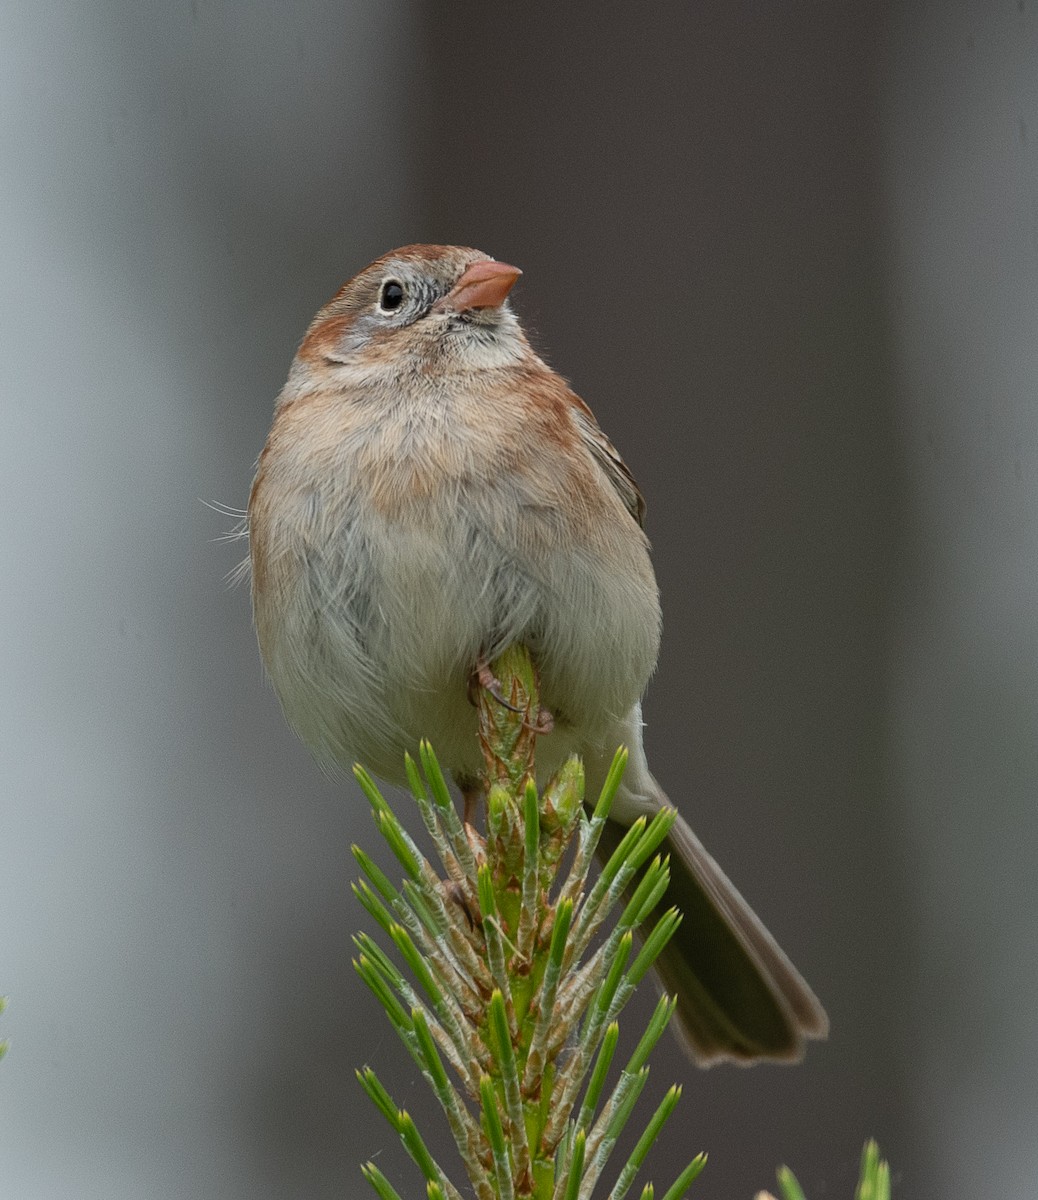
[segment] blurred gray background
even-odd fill
[[[245,548],[216,539],[234,523],[201,502],[243,506],[275,397],[305,323],[346,277],[388,248],[417,239],[469,243],[525,269],[514,301],[541,351],[592,405],[645,490],[665,613],[664,655],[646,707],[654,770],[828,1004],[833,1036],[795,1069],[693,1071],[665,1048],[649,1093],[680,1077],[685,1098],[651,1165],[658,1184],[701,1147],[712,1157],[693,1195],[748,1198],[787,1161],[812,1197],[850,1197],[861,1141],[875,1134],[894,1166],[897,1196],[1034,1198],[1038,1190],[1038,889],[1035,885],[1038,682],[1038,29],[1033,0],[873,3],[433,4],[6,0],[0,4],[0,502],[0,989],[12,1000],[0,1028],[13,1045],[0,1070],[0,1192],[11,1200],[336,1197],[364,1193],[357,1162],[374,1156],[404,1195],[420,1195],[417,1174],[359,1091],[352,1069],[371,1061],[408,1106],[426,1105],[425,1090],[350,968],[352,842],[377,839],[359,794],[327,783],[289,733],[260,671],[245,591],[223,583]]]

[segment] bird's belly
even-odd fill
[[[369,503],[339,506],[334,516],[310,498],[308,523],[301,521],[278,557],[283,570],[256,593],[257,622],[268,668],[290,722],[324,762],[346,770],[356,759],[385,778],[403,778],[403,755],[426,737],[454,775],[475,773],[480,763],[475,711],[468,699],[468,680],[477,662],[518,641],[528,645],[541,671],[542,701],[556,717],[556,730],[540,743],[542,764],[553,767],[596,737],[639,698],[655,662],[659,612],[650,569],[647,580],[617,579],[606,563],[565,537],[540,538],[535,554],[527,553],[531,537],[516,523],[503,528],[497,514],[514,511],[516,505],[436,502],[403,513],[381,514]]]

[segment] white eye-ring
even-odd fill
[[[382,285],[379,296],[379,306],[382,311],[389,312],[397,310],[403,304],[405,293],[402,285],[397,279],[387,279]]]

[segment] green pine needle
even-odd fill
[[[351,851],[361,868],[384,900],[392,904],[399,896],[399,892],[390,882],[388,878],[365,852],[359,847],[353,844]]]
[[[619,747],[615,754],[598,800],[593,811],[593,819],[597,821],[603,821],[609,816],[614,798],[619,788],[628,761],[629,753],[626,747]]]
[[[777,1171],[777,1180],[783,1200],[805,1200],[804,1194],[798,1182],[790,1169],[782,1165]]]
[[[677,998],[664,995],[660,999],[652,1017],[635,1050],[628,1065],[627,1070],[632,1073],[638,1072],[646,1063],[650,1053],[665,1030],[676,1009]]]
[[[681,1088],[672,1086],[653,1115],[622,1170],[608,1200],[623,1200],[650,1149],[676,1106],[681,1094]]]
[[[662,1200],[680,1200],[706,1165],[707,1157],[706,1153],[699,1153],[678,1177],[675,1182],[664,1195]]]
[[[855,1200],[891,1200],[889,1164],[881,1159],[878,1145],[873,1139],[865,1143],[861,1159],[859,1181],[855,1191]],[[793,1173],[788,1167],[781,1166],[776,1173],[781,1200],[806,1200],[805,1194]]]
[[[870,1140],[865,1145],[862,1156],[859,1183],[854,1200],[890,1200],[890,1171],[888,1163],[880,1159],[879,1149],[875,1140]]]
[[[584,1164],[586,1145],[586,1133],[585,1129],[580,1129],[574,1137],[573,1146],[565,1194],[565,1200],[577,1200],[581,1184],[584,1177]]]
[[[577,1120],[577,1126],[587,1128],[592,1122],[619,1039],[619,1024],[614,1021],[607,1028],[600,1047]]]
[[[357,1077],[362,1086],[375,1105],[383,1114],[395,1131],[399,1132],[398,1125],[398,1110],[388,1093],[377,1077],[374,1071],[368,1066],[356,1072]]]
[[[499,1195],[504,1200],[513,1200],[514,1190],[511,1171],[503,1129],[493,1082],[489,1076],[485,1075],[480,1079],[480,1096],[484,1121],[494,1165],[494,1173]]]
[[[369,1161],[361,1167],[361,1171],[365,1178],[371,1185],[381,1200],[403,1200],[385,1177],[373,1163]]]
[[[615,1077],[620,1012],[677,929],[682,916],[675,908],[656,915],[669,885],[668,859],[660,850],[677,816],[672,808],[635,819],[595,879],[591,863],[627,765],[627,750],[618,749],[599,795],[584,808],[584,770],[571,758],[541,791],[535,784],[534,757],[541,715],[533,663],[523,649],[514,647],[490,666],[501,688],[475,694],[485,770],[481,818],[468,790],[464,822],[432,747],[424,740],[404,764],[409,787],[438,866],[423,853],[367,771],[354,771],[379,831],[404,873],[396,886],[362,849],[352,848],[363,877],[353,885],[354,894],[385,938],[385,946],[364,932],[356,936],[356,970],[384,1010],[444,1111],[467,1178],[466,1190],[479,1200],[587,1200],[595,1192],[646,1085],[649,1059],[675,1012],[676,999],[661,997],[626,1066]],[[428,1200],[460,1200],[461,1192],[437,1164],[411,1115],[397,1106],[369,1066],[357,1073],[366,1094],[396,1132],[425,1181]],[[669,1088],[608,1191],[609,1200],[624,1200],[677,1103],[681,1090]],[[857,1200],[889,1200],[889,1170],[871,1142],[864,1154]],[[707,1160],[700,1154],[679,1175],[661,1200],[681,1200]],[[379,1169],[369,1162],[361,1170],[380,1200],[401,1200]],[[791,1171],[778,1173],[783,1200],[804,1200]],[[650,1182],[640,1189],[641,1200],[654,1200],[655,1190]],[[642,942],[632,961],[636,930]]]

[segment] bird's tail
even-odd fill
[[[670,855],[670,884],[661,902],[647,923],[646,934],[661,913],[675,905],[685,918],[655,964],[664,988],[678,997],[676,1031],[686,1048],[702,1066],[727,1061],[746,1065],[765,1060],[793,1062],[802,1058],[807,1040],[827,1036],[828,1019],[816,996],[767,930],[679,814],[662,849]],[[600,844],[603,853],[610,853],[624,833],[624,825],[609,821]]]
[[[679,814],[660,850],[670,855],[670,883],[661,901],[642,929],[646,935],[660,915],[673,906],[683,913],[682,922],[656,961],[656,970],[666,990],[678,997],[675,1030],[685,1047],[702,1066],[727,1061],[747,1065],[761,1061],[795,1062],[803,1057],[807,1041],[828,1036],[828,1018],[818,999],[778,944]],[[670,802],[649,770],[644,751],[640,705],[636,704],[601,743],[585,752],[589,798],[596,798],[613,755],[605,747],[626,744],[629,756],[626,769],[599,845],[599,857],[606,859],[637,815],[651,816]]]

